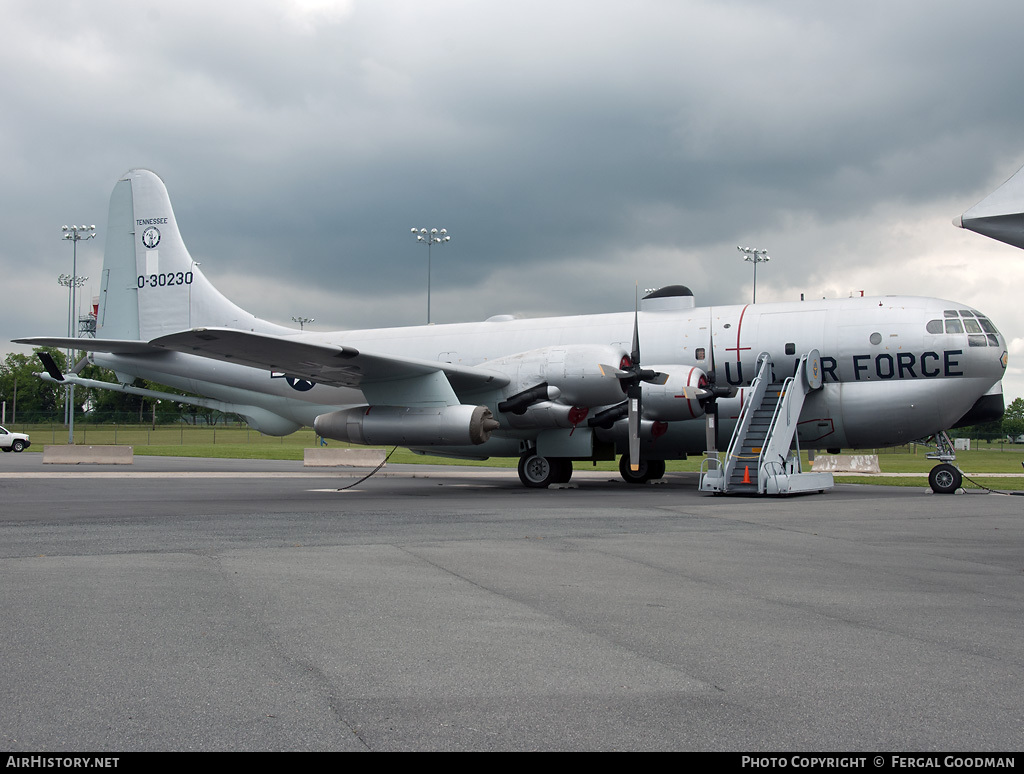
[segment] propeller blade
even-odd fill
[[[718,432],[718,409],[717,402],[711,402],[705,410],[706,432],[706,445],[709,453],[716,453],[718,448],[718,443],[719,439]]]
[[[629,457],[631,471],[638,472],[640,467],[640,441],[641,391],[639,385],[630,388],[627,394],[628,406]]]
[[[711,390],[687,385],[680,388],[682,397],[688,400],[696,400],[702,403],[710,403],[714,395]]]
[[[604,364],[598,364],[598,368],[603,376],[613,376],[621,380],[630,378],[634,375],[629,371],[625,371],[615,366]]]
[[[639,380],[645,382],[660,385],[664,385],[670,379],[668,374],[647,369],[641,369],[637,371],[636,375]]]
[[[598,364],[598,368],[603,376],[613,376],[621,381],[642,381],[654,384],[661,385],[666,384],[670,376],[666,373],[645,369],[636,369],[631,366],[631,370],[626,370],[607,364]]]
[[[634,315],[634,323],[631,354],[630,359],[634,367],[638,367],[640,362],[640,352],[638,326],[638,308],[635,308]]]
[[[724,396],[731,391],[735,395],[735,389],[730,387],[722,388],[717,387],[717,372],[715,362],[714,335],[712,326],[710,338],[710,369],[707,375],[708,385],[703,402],[705,414],[706,446],[709,459],[717,460],[717,453],[719,442],[719,416],[717,399]],[[715,462],[716,468],[719,463]]]
[[[729,385],[721,387],[714,387],[715,398],[730,398],[735,397],[738,392],[738,388],[733,385]]]

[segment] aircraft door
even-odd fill
[[[801,357],[814,348],[824,356],[827,351],[827,343],[824,338],[826,312],[822,310],[805,310],[797,309],[788,311],[759,313],[757,319],[757,352],[768,352],[774,364],[774,380],[779,381],[794,376]]]
[[[756,340],[756,326],[751,328],[752,307],[748,305],[740,307],[715,307],[710,309],[710,336],[709,345],[712,350],[712,364],[716,377],[716,385],[721,386],[741,387],[748,385],[756,375],[756,358],[759,352]]]

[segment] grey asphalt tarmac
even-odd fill
[[[0,458],[0,749],[33,751],[236,750],[613,750],[863,751],[1020,750],[1024,740],[1024,498],[980,494],[937,496],[918,489],[841,485],[826,495],[767,500],[698,495],[693,474],[669,475],[664,484],[630,487],[611,474],[578,474],[574,490],[525,490],[512,470],[395,466],[348,491],[336,491],[358,475],[311,471],[294,462],[138,458],[131,468],[42,465],[40,453]]]

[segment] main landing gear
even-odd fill
[[[533,452],[529,452],[520,458],[518,466],[518,473],[523,485],[529,488],[545,488],[553,484],[561,484],[568,483],[572,474],[572,461],[568,458],[544,457]]]
[[[665,475],[666,467],[664,460],[641,460],[636,471],[632,471],[628,454],[623,454],[620,459],[619,466],[620,474],[624,481],[631,484],[642,484],[652,480],[660,479]]]
[[[569,482],[573,473],[572,460],[568,458],[545,457],[530,451],[519,459],[518,474],[523,485],[529,488],[545,488],[553,484],[564,484]],[[652,480],[660,479],[664,476],[666,469],[665,460],[642,460],[637,471],[631,471],[628,454],[622,454],[619,465],[620,474],[624,481],[631,484],[642,484]]]

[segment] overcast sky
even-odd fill
[[[60,239],[62,224],[96,223],[99,238],[79,246],[79,273],[91,276],[85,296],[97,294],[109,196],[117,177],[134,166],[152,169],[164,178],[191,255],[225,294],[257,315],[287,324],[293,316],[315,317],[317,330],[423,323],[426,313],[426,251],[409,235],[412,226],[447,228],[453,240],[433,252],[433,322],[473,320],[500,313],[535,315],[631,310],[634,289],[685,283],[702,305],[749,302],[752,276],[735,245],[765,247],[773,260],[758,271],[758,301],[871,294],[916,294],[952,299],[989,313],[1011,343],[1007,399],[1024,395],[1024,252],[950,225],[1024,164],[1023,3],[926,0],[846,3],[659,0],[475,0],[264,0],[197,2],[3,0],[0,54],[0,146],[4,163],[0,195],[0,343],[18,336],[65,334],[68,296],[56,277],[71,270],[71,247]],[[1,343],[0,352],[29,350]]]

